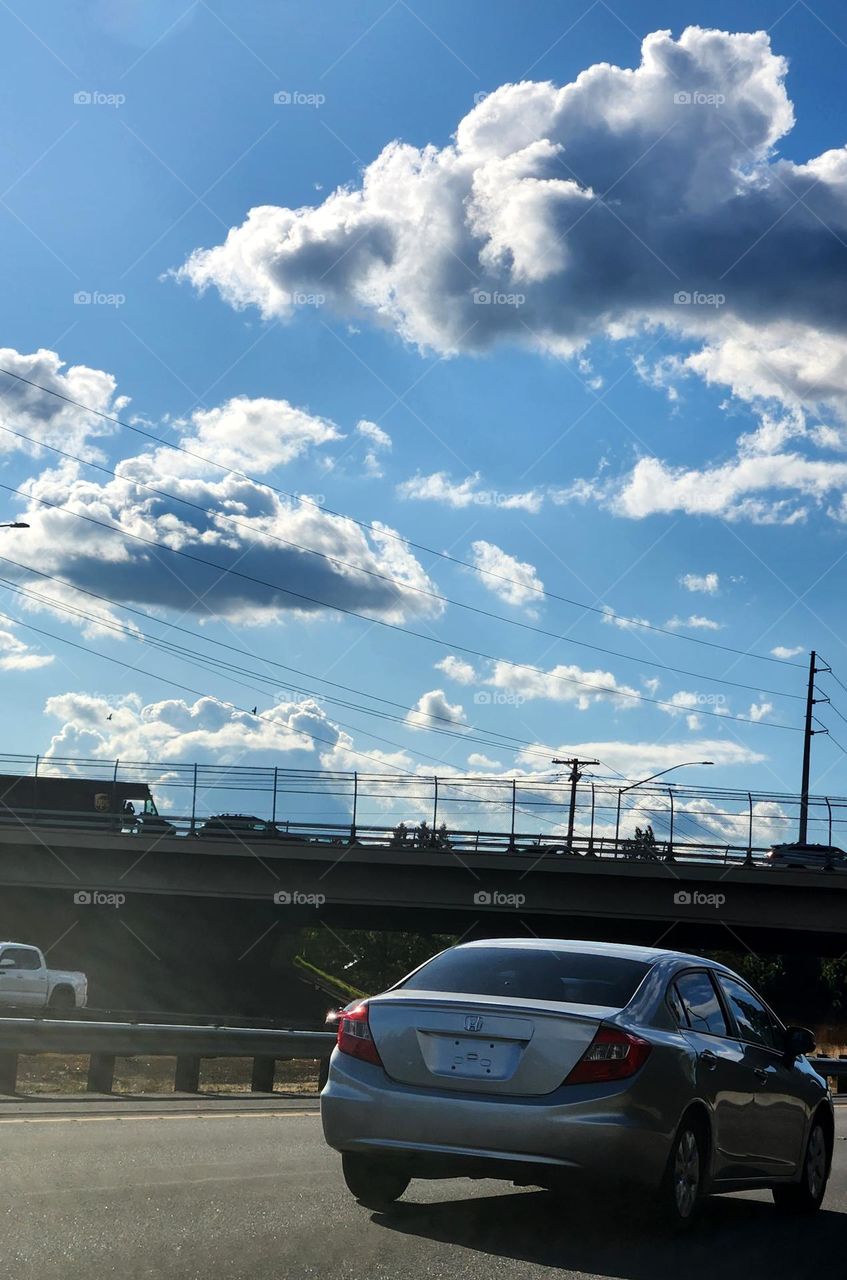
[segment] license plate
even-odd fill
[[[462,1037],[430,1034],[426,1036],[427,1043],[425,1054],[430,1070],[438,1074],[455,1078],[500,1080],[510,1078],[517,1066],[521,1046],[513,1041],[491,1040],[481,1037]]]

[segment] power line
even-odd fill
[[[225,673],[235,683],[254,692],[267,693],[266,689],[238,680],[232,673],[244,674],[266,685],[274,686],[279,683],[270,676],[175,644],[171,641],[99,616],[25,587],[13,581],[0,577],[0,583],[16,593],[125,638],[149,645],[213,674]],[[406,716],[411,710],[418,716],[452,725],[452,731],[433,725],[418,726],[435,733],[498,750],[515,751],[520,750],[549,760],[549,753],[539,748],[533,742],[472,725],[461,725],[459,721],[435,713],[423,712],[361,690],[326,681],[330,685],[401,709],[405,714],[400,716],[377,710],[308,688],[291,684],[291,691],[378,718],[408,725]],[[231,645],[205,637],[177,624],[166,623],[167,628],[180,631],[196,640],[206,640],[243,655],[245,651]],[[99,599],[157,622],[143,610],[132,609],[98,595]],[[260,655],[255,655],[258,659],[288,671],[296,671]],[[324,680],[320,676],[297,672],[311,679]],[[430,760],[425,753],[412,752]],[[351,727],[342,721],[336,721],[343,727]],[[487,737],[473,736],[486,733]]]
[[[268,530],[257,531],[252,525],[217,508],[208,507],[135,478],[125,477],[112,468],[51,445],[40,442],[36,438],[0,424],[0,430],[46,449],[60,456],[166,499],[177,502],[213,519],[223,521],[245,531],[258,540],[270,539],[284,546],[316,557],[328,563],[361,573],[398,588],[398,593],[412,592],[450,606],[567,644],[575,645],[597,653],[683,676],[740,689],[756,694],[802,700],[804,695],[783,691],[779,691],[673,666],[660,661],[618,651],[551,630],[423,588],[283,537]]]
[[[829,704],[831,708],[839,717],[843,721],[847,724],[847,718],[839,709],[837,705],[831,702],[830,699]]]
[[[485,577],[489,577],[579,609],[597,614],[607,619],[612,618],[622,624],[654,632],[742,657],[802,669],[802,664],[688,635],[641,620],[610,613],[607,609],[575,600],[479,566],[450,554],[416,542],[388,529],[377,529],[374,525],[333,509],[306,497],[288,491],[173,442],[115,416],[83,404],[75,399],[0,366],[0,373],[153,442],[160,446],[182,454],[298,503],[312,507],[327,514],[348,520],[372,533],[395,540],[414,549],[447,561]],[[39,447],[55,448],[35,439]],[[5,429],[28,440],[33,438]]]
[[[119,524],[111,524],[44,498],[29,494],[19,488],[0,483],[0,488],[27,498],[40,504],[129,539],[213,569],[222,575],[229,574],[270,590],[359,619],[368,623],[422,640],[427,643],[529,672],[536,676],[542,674],[550,680],[587,689],[593,694],[628,699],[668,708],[677,713],[685,709],[675,703],[626,690],[540,670],[530,664],[520,663],[465,646],[453,641],[446,641],[402,625],[368,615],[268,581],[232,567],[224,566],[191,552],[174,548],[163,542],[128,531]],[[735,723],[742,722],[789,731],[801,731],[798,726],[780,724],[773,721],[737,715],[731,718]],[[697,714],[726,719],[721,713],[698,707]]]
[[[817,723],[821,725],[821,729],[816,732],[825,734],[842,752],[843,754],[847,755],[847,751],[838,739],[837,740],[828,727],[815,716]],[[837,713],[841,716],[841,712]],[[844,720],[844,716],[840,717]]]
[[[1,611],[0,617],[27,630],[82,651],[136,673],[147,676],[200,698],[207,698],[228,710],[245,714],[253,714],[249,709],[221,699],[206,692],[198,690],[158,673],[154,673],[101,652],[83,644],[55,634]],[[290,732],[333,747],[338,746],[338,741],[316,735],[307,730],[294,727],[284,720],[258,712],[255,718],[287,728]],[[345,748],[351,754],[395,769],[399,772],[414,777],[414,772],[361,751]],[[395,747],[399,744],[389,743]]]
[[[243,656],[251,656],[286,673],[292,673],[405,711],[412,710],[401,703],[353,686],[330,680],[326,677],[284,664],[263,654],[250,654],[249,651],[211,636],[204,636],[191,629],[170,621],[164,622],[148,612],[86,588],[80,587],[56,575],[24,565],[0,555],[0,560],[10,563],[109,605],[184,634]],[[58,601],[53,597],[22,587],[18,581],[0,578],[0,582],[12,589],[47,603],[51,608],[77,613],[98,625],[105,626],[104,620]],[[533,742],[479,727],[478,732],[496,734],[506,741],[502,744],[489,741],[488,746],[496,746],[511,742],[523,747],[534,747]],[[431,712],[417,712],[427,718],[455,725],[456,720]],[[333,701],[325,694],[310,690],[308,694]],[[538,751],[545,759],[549,759],[549,751]],[[128,634],[132,639],[132,632],[128,628]]]
[[[101,658],[134,672],[152,677],[199,698],[208,698],[228,710],[253,715],[247,708],[243,708],[164,676],[156,675],[144,669],[106,654],[102,654],[88,646],[56,635],[32,624],[26,623],[10,614],[0,612],[0,617],[33,632]],[[307,730],[294,727],[284,720],[263,713],[257,714],[257,718],[273,724],[278,724],[291,732],[335,748],[339,741],[321,737]],[[346,747],[349,754],[395,769],[399,773],[411,777],[418,777],[415,772],[361,751]],[[527,816],[540,818],[549,825],[559,825],[554,820],[531,814],[520,806],[515,809]],[[443,761],[424,753],[412,750],[411,754],[441,765]],[[371,737],[402,750],[407,750],[399,744],[383,739],[367,730]],[[493,803],[488,797],[475,797],[483,803]],[[473,779],[475,786],[484,785],[485,779]],[[354,728],[357,732],[362,731],[356,726],[345,726],[339,721],[342,727]],[[488,743],[490,747],[496,743]]]

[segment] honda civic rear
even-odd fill
[[[651,969],[649,953],[623,947],[608,955],[590,944],[498,941],[463,945],[437,956],[395,988],[343,1014],[321,1106],[326,1141],[348,1157],[344,1168],[355,1166],[355,1156],[376,1158],[417,1177],[465,1174],[508,1178],[531,1184],[554,1185],[574,1174],[653,1187],[661,1181],[673,1133],[668,1094],[685,1094],[685,1067],[657,1069],[656,1049],[663,1035],[640,1027],[638,993]]]

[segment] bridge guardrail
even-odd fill
[[[111,1092],[117,1056],[177,1057],[174,1088],[179,1092],[198,1092],[200,1063],[203,1058],[229,1057],[253,1058],[252,1091],[272,1092],[275,1064],[277,1060],[328,1059],[335,1042],[335,1034],[327,1032],[163,1023],[127,1023],[2,1017],[0,1021],[0,1093],[12,1094],[16,1089],[19,1055],[48,1054],[89,1055],[87,1090],[94,1092]]]
[[[104,830],[139,831],[164,839],[172,825],[180,837],[203,832],[208,818],[226,813],[252,815],[300,841],[391,844],[391,848],[438,847],[444,830],[456,849],[477,849],[484,842],[499,847],[560,844],[570,826],[569,809],[573,799],[574,847],[608,856],[635,856],[647,846],[672,861],[678,847],[699,848],[704,856],[754,860],[761,850],[793,838],[802,808],[808,820],[810,840],[831,845],[847,844],[847,796],[811,796],[806,803],[796,794],[645,779],[636,783],[624,778],[585,774],[572,794],[567,774],[528,775],[451,772],[440,776],[297,769],[275,766],[240,766],[31,756],[0,753],[0,819],[72,828],[102,821]],[[63,780],[91,793],[81,812],[78,804],[58,822],[56,783]],[[144,812],[124,813],[122,797],[144,799]],[[404,839],[392,839],[404,828]]]

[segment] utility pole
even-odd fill
[[[817,703],[828,702],[828,697],[815,698],[815,675],[831,669],[826,666],[816,667],[817,653],[811,650],[807,693],[804,732],[804,744],[802,770],[798,842],[804,845],[807,841],[811,747],[812,737],[817,733],[828,731],[824,728],[816,730],[813,728],[814,708]]]
[[[567,838],[568,849],[572,846],[575,819],[577,789],[577,785],[583,775],[581,766],[599,765],[599,760],[581,760],[575,757],[571,759],[562,759],[554,758],[551,762],[555,765],[566,765],[570,766],[569,780],[571,785]]]

